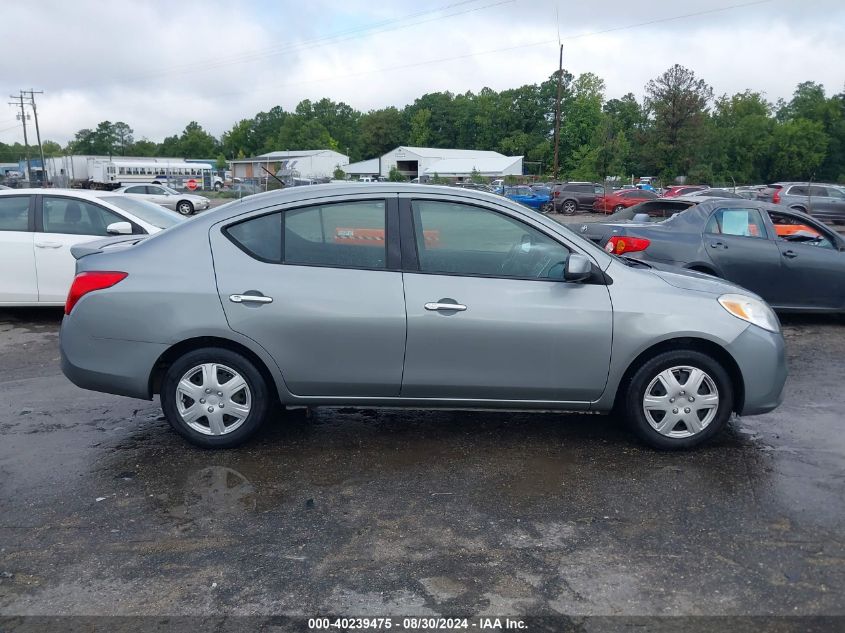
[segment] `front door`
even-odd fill
[[[27,195],[0,196],[0,272],[0,304],[11,303],[34,303],[38,301],[38,287],[33,246],[34,225],[31,208],[34,197]]]
[[[69,289],[75,273],[75,260],[70,252],[70,247],[76,244],[109,236],[107,229],[109,224],[128,221],[124,217],[93,203],[81,199],[57,196],[43,195],[41,199],[40,209],[36,214],[36,230],[34,242],[35,260],[38,278],[39,302],[62,303],[66,300]]]
[[[606,285],[594,283],[565,283],[561,277],[570,249],[536,228],[490,208],[438,200],[404,201],[403,222],[414,226],[402,235],[414,234],[412,245],[403,240],[403,257],[409,247],[416,252],[416,259],[404,268],[418,268],[418,272],[405,272],[405,303],[409,320],[402,397],[414,398],[583,402],[597,399],[605,389],[610,357],[612,333],[612,310]]]
[[[770,211],[768,215],[777,236],[776,243],[782,258],[783,267],[778,283],[781,295],[771,302],[778,307],[838,309],[845,307],[845,252],[839,251],[836,237],[823,225],[813,223],[792,213]],[[804,234],[815,235],[816,239],[800,241],[792,229]]]
[[[402,276],[399,270],[398,246],[396,198],[388,199],[383,197],[279,209],[213,230],[211,237],[218,291],[230,328],[255,340],[274,358],[291,393],[302,396],[395,397],[400,394],[406,323]]]
[[[770,239],[759,210],[730,207],[714,211],[708,221],[703,236],[704,248],[715,265],[720,276],[758,294],[768,302],[776,303],[781,293],[779,282],[782,266],[781,255],[774,241]]]

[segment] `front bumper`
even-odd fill
[[[754,415],[770,412],[783,402],[783,389],[788,375],[785,354],[785,344],[781,332],[775,333],[750,325],[727,348],[739,367],[744,385],[744,398],[741,410],[737,411],[741,415]]]

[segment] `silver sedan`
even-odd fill
[[[116,190],[117,193],[141,198],[178,212],[182,215],[189,216],[199,211],[208,209],[210,205],[209,199],[202,196],[178,191],[164,185],[146,184],[137,184],[123,187]]]
[[[777,318],[760,297],[727,282],[698,273],[652,266],[612,255],[557,223],[501,196],[457,188],[381,183],[299,187],[253,196],[224,206],[154,236],[104,240],[74,247],[78,273],[68,297],[61,333],[62,370],[77,386],[147,400],[160,393],[162,409],[173,428],[191,442],[206,447],[233,447],[253,435],[279,400],[285,406],[334,406],[551,410],[623,412],[640,439],[659,449],[690,448],[718,434],[733,413],[752,416],[778,407],[786,377],[784,342]]]

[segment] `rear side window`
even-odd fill
[[[298,264],[379,269],[386,269],[386,210],[384,201],[358,201],[317,206],[284,212],[284,262],[288,264]]]
[[[801,195],[805,196],[808,195],[808,186],[798,185],[800,186],[794,186],[789,189],[788,195]]]
[[[272,263],[377,269],[386,269],[386,209],[383,201],[357,201],[314,206],[275,213],[250,219],[228,227],[225,232],[232,241],[248,254],[260,260]]]
[[[273,213],[248,220],[228,227],[225,232],[242,250],[259,260],[275,263],[281,263],[282,236],[282,226],[281,213]]]
[[[30,200],[29,196],[2,196],[0,199],[0,230],[5,231],[29,231],[29,208]]]
[[[760,213],[755,209],[720,209],[713,213],[708,222],[705,231],[707,233],[748,237],[767,238]]]

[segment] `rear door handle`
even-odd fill
[[[465,305],[454,303],[446,303],[430,302],[425,304],[424,305],[425,309],[431,311],[465,311],[468,307]]]
[[[260,303],[264,304],[273,302],[273,298],[268,296],[260,295],[232,294],[229,298],[230,301],[236,303]]]
[[[35,246],[39,248],[46,248],[53,249],[60,248],[63,244],[56,242],[35,242]]]
[[[786,250],[788,251],[783,252],[783,256],[791,259],[797,257],[797,255],[794,251],[790,250]]]

